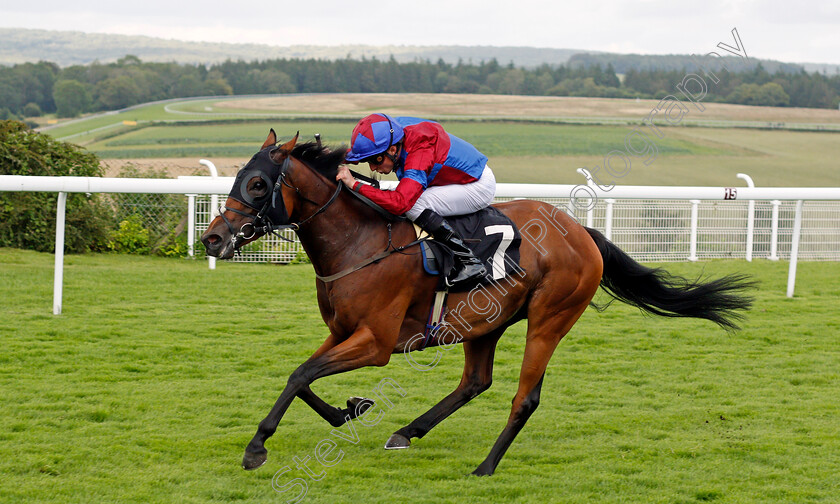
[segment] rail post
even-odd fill
[[[196,229],[195,214],[195,206],[196,194],[188,194],[188,234],[187,238],[188,244],[188,254],[191,258],[195,258],[195,233]]]
[[[779,259],[777,254],[778,246],[778,234],[779,214],[779,210],[781,202],[780,200],[771,200],[772,207],[771,220],[771,233],[770,254],[768,258],[769,260],[778,261]]]
[[[752,261],[753,250],[754,230],[755,204],[755,200],[750,199],[748,203],[747,233],[746,240],[746,255],[745,257],[748,262]],[[755,185],[750,175],[739,173],[735,176],[740,179],[745,180],[749,188],[754,188]]]
[[[56,219],[56,226],[54,282],[53,315],[60,315],[62,311],[63,283],[63,265],[65,238],[65,225],[67,192],[58,192]]]
[[[699,206],[700,200],[696,200],[690,200],[691,206],[690,231],[690,253],[688,259],[690,261],[698,261],[697,252],[697,236],[698,232]]]
[[[787,288],[787,297],[792,298],[794,294],[797,264],[798,254],[800,241],[802,221],[803,207],[804,203],[803,200],[797,200],[796,205],[795,216],[793,232],[791,244],[790,259]]]

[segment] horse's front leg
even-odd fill
[[[296,396],[300,395],[312,400],[316,405],[316,411],[329,406],[309,390],[309,385],[319,378],[372,365],[383,366],[389,361],[393,346],[379,342],[371,329],[365,326],[358,329],[347,339],[322,353],[309,359],[291,374],[283,391],[268,415],[259,425],[256,433],[246,448],[243,460],[243,469],[254,469],[265,463],[267,456],[267,451],[264,446],[265,441],[275,432],[279,423],[288,407]]]

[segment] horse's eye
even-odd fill
[[[248,182],[247,186],[247,190],[249,194],[254,198],[259,198],[266,195],[267,193],[268,186],[262,178],[258,177],[254,177]]]

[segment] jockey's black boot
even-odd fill
[[[414,222],[429,233],[435,240],[440,242],[453,251],[455,259],[455,266],[453,271],[446,279],[447,286],[451,286],[483,276],[487,273],[483,264],[465,244],[458,232],[441,216],[427,208]]]

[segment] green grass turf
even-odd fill
[[[298,492],[275,492],[271,479],[286,465],[292,470],[275,478],[277,488],[299,477],[309,482],[305,502],[742,502],[836,502],[840,493],[840,343],[837,301],[840,296],[840,263],[800,263],[795,299],[784,298],[787,263],[731,261],[665,264],[667,270],[688,276],[745,272],[762,281],[743,331],[729,335],[708,322],[647,317],[617,302],[602,314],[589,309],[557,348],[544,382],[541,404],[491,478],[466,477],[485,457],[507,418],[524,346],[524,323],[511,328],[499,343],[493,387],[404,451],[386,452],[381,446],[390,434],[432,406],[457,384],[462,366],[462,347],[446,352],[434,371],[417,372],[398,354],[386,368],[364,369],[319,380],[312,389],[336,406],[350,395],[368,395],[383,378],[392,378],[406,390],[405,398],[391,393],[394,404],[375,427],[357,426],[358,445],[331,435],[331,428],[300,401],[295,401],[268,444],[269,462],[254,473],[239,468],[243,449],[292,372],[324,339],[326,332],[316,307],[312,266],[277,266],[222,263],[210,272],[204,262],[112,255],[67,256],[63,315],[51,316],[52,255],[0,248],[0,388],[4,400],[0,419],[0,502],[119,502],[124,503],[285,502]],[[325,470],[314,459],[315,448],[322,439],[334,439],[344,458]],[[311,469],[326,472],[317,482],[295,467],[294,457],[308,457]],[[415,358],[432,359],[428,350]]]

